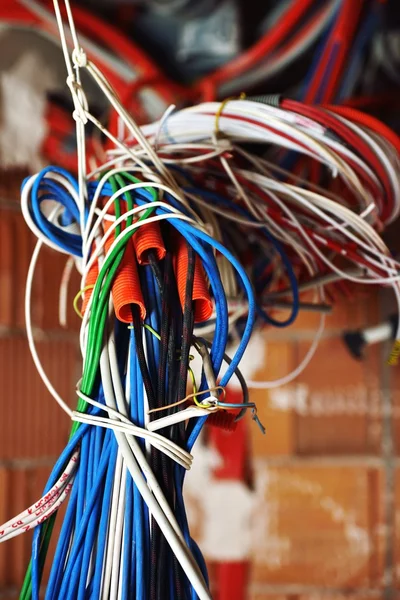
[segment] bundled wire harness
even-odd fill
[[[396,135],[379,122],[352,109],[308,105],[275,96],[207,103],[175,112],[173,105],[158,122],[138,128],[102,73],[79,45],[69,4],[65,3],[74,50],[70,56],[58,1],[54,2],[75,110],[79,158],[78,180],[59,167],[49,167],[23,182],[21,204],[26,223],[39,239],[31,260],[26,290],[26,320],[29,344],[38,370],[52,395],[73,422],[70,439],[52,471],[42,499],[0,527],[0,542],[34,529],[31,559],[20,598],[38,600],[44,564],[59,507],[67,504],[46,590],[46,599],[122,598],[187,600],[211,598],[204,559],[190,535],[183,498],[184,477],[192,462],[191,450],[206,422],[229,428],[248,411],[263,431],[238,366],[254,327],[285,327],[293,323],[301,309],[320,312],[320,323],[309,351],[295,370],[280,380],[250,384],[268,388],[292,381],[307,365],[319,344],[334,285],[339,289],[347,282],[390,286],[400,304],[398,263],[391,255],[379,233],[398,216],[400,207],[399,164],[400,143]],[[36,350],[31,318],[31,288],[43,244],[68,257],[60,295],[61,314],[65,310],[69,276],[74,263],[83,278],[74,305],[82,320],[80,339],[83,367],[76,391],[78,399],[75,411],[57,392],[44,371]],[[85,68],[117,113],[118,138],[91,114],[79,74]],[[90,122],[101,131],[107,143],[106,160],[89,173],[85,142],[85,125]],[[234,375],[244,390],[241,404],[224,403],[224,389]],[[194,355],[199,355],[202,367],[198,373],[191,367]],[[237,351],[229,358],[226,347],[234,339]],[[303,293],[314,291],[315,298],[304,302]]]

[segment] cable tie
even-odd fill
[[[219,389],[223,390],[225,394],[225,389],[220,386],[215,386],[215,387],[200,391],[196,391],[188,395],[184,398],[174,403],[170,404],[160,407],[148,410],[148,414],[159,412],[178,406],[185,403],[189,400],[193,399],[193,400],[198,407],[204,408],[205,405],[202,405],[200,401],[197,400],[197,396],[200,396],[208,393],[209,395],[207,398],[211,397],[212,392]],[[215,396],[212,397],[215,398]]]
[[[215,123],[214,132],[217,140],[221,133],[219,129],[219,126],[220,118],[224,109],[229,102],[235,100],[242,100],[246,98],[246,93],[242,92],[239,97],[231,96],[222,101],[215,114]]]
[[[89,290],[93,290],[95,286],[94,284],[90,284],[79,290],[73,300],[73,306],[74,310],[78,316],[82,319],[83,318],[81,312],[79,311],[78,304],[79,299]]]

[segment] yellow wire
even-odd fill
[[[215,134],[218,135],[220,130],[219,129],[219,124],[220,118],[224,109],[228,102],[239,99],[242,100],[246,98],[246,93],[242,92],[239,97],[231,96],[222,101],[215,114]]]
[[[192,381],[192,385],[193,389],[195,395],[193,397],[195,403],[197,404],[197,386],[193,369],[189,366],[188,369],[189,374]]]
[[[161,341],[161,337],[159,333],[153,328],[151,326],[147,324],[143,324],[143,327],[147,329],[149,331],[160,341]]]
[[[80,298],[81,298],[83,294],[91,289],[94,289],[94,284],[92,284],[84,287],[83,289],[79,290],[73,300],[73,306],[74,310],[78,316],[82,319],[83,318],[81,312],[78,307],[78,302]]]
[[[197,391],[194,393],[188,395],[180,401],[164,406],[157,408],[149,410],[148,413],[149,414],[166,410],[170,408],[174,407],[186,402],[186,401],[191,399],[198,395],[203,395],[214,391],[221,390],[225,393],[225,389],[221,386],[216,386],[199,392]],[[201,404],[197,404],[202,408],[209,408],[215,405],[209,404]],[[218,406],[215,407],[218,408]]]

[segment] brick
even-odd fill
[[[22,337],[0,338],[0,373],[4,401],[0,403],[0,421],[4,429],[0,441],[0,460],[23,458],[33,458],[45,456],[57,456],[66,441],[70,427],[69,419],[62,411],[47,391],[37,372],[30,353],[26,339]],[[37,346],[45,370],[60,395],[74,404],[74,387],[76,380],[77,350],[74,343],[59,341],[40,341]]]
[[[388,366],[384,364],[381,369],[386,369],[385,375],[389,383],[389,387],[388,392],[390,396],[389,400],[393,409],[392,415],[394,432],[393,441],[396,454],[400,455],[400,365],[392,366]],[[385,361],[386,356],[384,355],[381,360]]]
[[[395,585],[396,589],[400,590],[400,512],[399,508],[400,504],[400,469],[397,469],[395,474],[394,489],[394,508],[393,521],[394,529],[393,533],[394,541],[393,556],[395,567]]]
[[[0,587],[19,586],[22,582],[30,553],[31,534],[27,533],[16,537],[0,545],[1,550],[0,557]],[[3,473],[4,489],[2,488],[5,500],[5,509],[1,515],[1,522],[3,523],[28,507],[30,503],[28,475],[26,470],[5,470],[4,468]]]
[[[252,555],[253,565],[253,584],[258,585],[290,585],[344,587],[373,587],[380,582],[383,574],[381,566],[383,549],[378,533],[381,527],[381,499],[379,474],[375,471],[371,484],[370,469],[351,467],[320,467],[316,466],[280,467],[269,467],[261,462],[256,462],[256,502],[254,512]]]
[[[59,311],[60,289],[63,274],[68,257],[64,254],[55,251],[49,248],[43,248],[38,267],[37,285],[41,291],[38,295],[38,299],[41,304],[40,318],[38,314],[38,325],[45,330],[57,330],[62,329],[59,320]],[[68,286],[67,311],[67,330],[78,331],[81,324],[81,320],[76,314],[73,308],[73,300],[80,288],[80,276],[74,265]]]
[[[44,310],[42,314],[42,318],[41,327],[45,330],[53,330],[59,328],[59,292],[63,271],[67,257],[49,248],[44,248],[41,257],[41,274],[44,279],[44,296],[42,300],[44,304]]]
[[[13,167],[7,168],[0,168],[0,199],[4,201],[18,203],[20,196],[20,189],[23,179],[29,175],[29,171],[25,168]]]
[[[298,378],[292,392],[296,392],[300,398],[300,407],[297,413],[297,451],[302,454],[335,453],[360,453],[376,451],[379,444],[379,435],[375,433],[375,439],[370,441],[370,427],[372,422],[376,423],[376,414],[373,421],[371,414],[380,410],[379,383],[374,371],[368,369],[368,363],[352,359],[341,339],[335,338],[321,340],[317,352],[309,366]],[[310,347],[308,342],[298,342],[298,363]]]
[[[15,286],[13,292],[13,298],[15,305],[15,320],[14,325],[22,330],[25,326],[25,293],[26,281],[34,245],[34,238],[20,213],[16,213],[13,215],[16,246],[18,253],[15,262]],[[33,293],[32,298],[32,306],[37,303],[38,298]]]
[[[254,456],[281,455],[293,454],[295,440],[294,433],[295,421],[294,414],[291,408],[278,403],[276,391],[251,389],[250,394],[251,400],[257,403],[258,416],[266,428],[266,433],[264,437],[255,425],[249,426],[252,442],[252,451]],[[292,370],[294,365],[294,344],[286,342],[273,342],[267,341],[266,346],[265,367],[253,379],[260,380],[273,380],[284,376]],[[282,388],[278,388],[280,392],[282,398]]]
[[[382,593],[371,591],[366,593],[356,591],[352,594],[342,593],[331,593],[329,591],[325,592],[317,592],[305,594],[297,595],[296,600],[339,600],[383,600],[384,596]],[[289,596],[288,600],[291,600],[291,597]],[[292,596],[293,600],[294,600],[295,596]]]
[[[1,210],[0,213],[0,325],[9,327],[13,325],[14,321],[14,301],[13,296],[15,271],[14,273],[15,251],[12,212],[5,210]]]
[[[7,470],[3,468],[0,468],[0,523],[2,524],[7,521],[7,509],[8,511],[7,503],[8,497],[7,499],[8,487],[9,479]],[[6,562],[6,556],[7,550],[5,544],[0,544],[0,590],[5,585],[6,577],[7,577],[6,570],[7,565]]]
[[[0,325],[25,329],[25,317],[24,300],[27,274],[33,250],[37,240],[26,224],[20,212],[8,209],[2,209],[0,215]],[[31,308],[33,325],[46,330],[56,330],[60,328],[59,319],[59,292],[62,275],[66,262],[67,256],[42,245],[36,269],[32,289],[32,303]],[[75,331],[79,329],[80,321],[72,309],[72,300],[80,286],[80,277],[74,268],[69,288],[68,309],[68,323]]]
[[[248,600],[290,600],[289,596],[288,596],[281,594],[272,594],[266,593],[252,592],[250,589]]]
[[[16,589],[11,591],[8,589],[4,589],[4,592],[0,587],[0,600],[17,600],[19,596],[19,594],[17,590]]]

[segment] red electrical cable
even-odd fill
[[[393,209],[393,198],[391,186],[386,172],[382,164],[377,156],[371,149],[367,143],[341,121],[325,110],[321,110],[317,107],[309,106],[296,101],[283,99],[281,103],[282,108],[289,110],[310,118],[332,130],[348,144],[366,161],[371,165],[372,170],[377,173],[384,188],[388,200],[390,200],[391,206],[386,203],[382,205],[382,219],[386,220]],[[374,181],[351,160],[347,157],[343,156],[350,165],[359,172],[360,176],[364,179],[374,195],[375,199],[379,199],[381,194]]]
[[[344,106],[351,107],[355,109],[359,108],[366,109],[376,109],[389,106],[392,107],[397,106],[400,100],[400,93],[395,90],[391,90],[393,91],[376,94],[365,96],[358,96],[355,98],[349,98],[344,100],[341,104]]]
[[[385,138],[396,150],[400,155],[400,138],[393,130],[376,118],[371,115],[364,113],[353,108],[346,106],[326,105],[325,108],[357,123],[370,129]]]
[[[255,44],[236,58],[213,73],[209,74],[194,85],[199,92],[205,92],[204,97],[211,97],[210,87],[214,89],[220,84],[226,81],[237,77],[247,70],[253,68],[258,62],[267,58],[268,54],[275,50],[280,43],[294,30],[296,26],[316,0],[292,0],[291,4],[279,21],[275,24],[273,29],[269,31]],[[211,96],[216,97],[215,92]]]
[[[262,128],[277,134],[282,137],[296,144],[305,150],[308,149],[306,145],[296,139],[285,133],[278,131],[271,126],[252,119],[248,117],[244,117],[227,112],[223,115],[234,120],[239,120],[247,123],[254,124]],[[374,193],[378,201],[382,196],[381,192],[374,181],[358,164],[346,156],[344,157],[350,166],[359,173],[360,177],[364,180]],[[300,103],[299,105],[303,111],[311,110],[311,107],[306,107]],[[387,190],[390,194],[389,198],[392,198],[390,184]],[[381,164],[377,160],[378,168],[382,168]],[[384,178],[385,177],[384,181],[387,181],[385,172]],[[284,100],[283,102],[293,102]],[[209,115],[213,113],[205,113]],[[283,108],[286,105],[282,104]],[[372,156],[376,159],[375,155]]]
[[[296,32],[296,31],[289,37],[288,41],[279,48],[273,55],[273,60],[278,59],[283,56],[287,53],[291,52],[293,48],[295,48],[302,43],[303,40],[308,37],[324,18],[329,11],[330,13],[330,5],[326,6],[322,6],[309,20],[300,31]]]
[[[351,46],[364,3],[364,0],[343,0],[341,8],[334,27],[322,55],[311,83],[308,88],[305,98],[305,102],[310,103],[316,101],[329,102],[333,100],[336,91],[344,68],[348,52]]]

